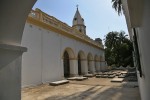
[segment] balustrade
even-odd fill
[[[30,12],[29,17],[31,17],[40,21],[42,21],[42,22],[52,26],[68,33],[68,34],[72,34],[74,36],[86,41],[86,42],[90,42],[89,43],[94,45],[98,47],[104,48],[104,46],[103,45],[96,42],[92,39],[86,35],[85,35],[81,33],[76,29],[75,29],[72,27],[71,27],[65,23],[64,23],[60,21],[54,17],[47,14],[38,9],[34,10],[30,10],[32,11]]]

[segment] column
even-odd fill
[[[87,60],[81,60],[81,67],[82,73],[83,75],[88,74],[88,69]]]
[[[27,48],[26,48],[19,46],[4,44],[0,44],[0,99],[3,100],[12,100],[12,96],[13,98],[13,100],[20,100],[21,98],[21,66],[22,56],[23,52],[27,51]]]
[[[0,8],[1,6],[0,13],[1,11],[0,24],[0,100],[21,100],[21,67],[22,53],[27,50],[26,48],[19,46],[15,46],[21,44],[21,40],[25,22],[26,22],[26,19],[36,0],[1,0],[0,3]],[[10,15],[10,13],[14,13]]]
[[[101,61],[99,61],[100,71],[101,73],[102,70],[101,65]]]
[[[104,71],[103,62],[102,60],[101,63],[101,70]]]
[[[103,71],[107,70],[106,69],[105,61],[101,61],[101,70]]]
[[[70,76],[74,77],[72,76],[78,76],[78,60],[76,59],[70,59]]]
[[[90,63],[90,70],[92,74],[95,74],[95,66],[94,62],[95,64],[94,60],[91,60]]]
[[[96,71],[99,72],[100,72],[100,61],[96,61]]]
[[[64,62],[62,57],[60,64],[61,75],[61,79],[65,79],[64,74],[64,65],[63,61]]]

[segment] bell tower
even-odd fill
[[[86,26],[84,24],[84,19],[82,18],[78,9],[78,5],[77,4],[77,9],[73,19],[73,23],[72,27],[76,29],[80,32],[84,34],[86,34]]]

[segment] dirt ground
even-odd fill
[[[47,84],[43,84],[38,86],[25,88],[22,89],[22,100],[140,100],[140,97],[139,90],[137,82],[131,82],[113,83],[109,81],[112,79],[104,78],[93,78],[95,77],[82,81],[70,81],[70,83],[64,85],[56,86],[50,86]]]

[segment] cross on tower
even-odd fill
[[[77,5],[76,4],[77,10],[79,5],[78,4]]]

